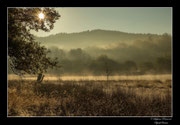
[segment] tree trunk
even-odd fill
[[[40,83],[43,81],[44,76],[41,72],[39,75],[38,73],[37,82]]]
[[[108,80],[109,76],[107,73],[107,83],[109,79]]]

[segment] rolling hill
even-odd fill
[[[60,33],[53,35],[52,35],[45,37],[35,37],[35,39],[43,45],[48,46],[57,46],[60,48],[66,49],[77,48],[83,48],[95,46],[98,47],[111,44],[122,43],[122,42],[128,44],[138,40],[145,40],[149,38],[150,37],[160,37],[160,35],[152,34],[142,34],[128,33],[119,31],[115,31],[107,30],[95,29],[97,30],[86,31],[75,33]]]

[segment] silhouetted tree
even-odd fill
[[[127,73],[130,73],[137,70],[137,66],[135,62],[133,61],[129,60],[124,63],[124,67]]]
[[[171,58],[165,57],[159,57],[159,59],[158,57],[156,61],[157,65],[157,70],[160,72],[171,72]]]
[[[8,8],[8,54],[10,61],[10,66],[13,72],[19,75],[22,74],[28,73],[29,74],[41,74],[45,72],[48,68],[52,68],[57,66],[57,59],[52,59],[46,56],[51,51],[48,51],[45,47],[40,45],[40,43],[39,43],[34,40],[34,36],[29,32],[32,30],[38,31],[41,30],[47,32],[54,28],[54,24],[56,21],[60,16],[54,9],[50,8]],[[44,13],[45,17],[44,19],[39,19],[38,14],[40,13]]]
[[[140,67],[141,71],[144,72],[152,71],[154,68],[154,66],[152,62],[145,62],[141,64]]]
[[[101,62],[102,67],[106,74],[107,80],[108,82],[109,79],[110,74],[111,75],[113,69],[112,68],[113,64],[112,66],[112,60],[107,57],[106,55],[103,55],[99,57],[98,60],[99,61]]]

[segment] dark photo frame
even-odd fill
[[[175,19],[177,15],[177,6],[174,0],[151,0],[147,1],[139,0],[134,1],[132,0],[124,1],[126,0],[118,1],[72,1],[44,0],[40,1],[28,0],[25,1],[21,0],[16,0],[12,1],[8,0],[6,1],[0,1],[2,3],[1,6],[2,17],[1,20],[1,24],[4,28],[1,28],[2,36],[3,37],[1,51],[2,57],[1,55],[2,60],[1,69],[1,76],[2,80],[1,84],[0,97],[1,101],[0,102],[0,119],[6,121],[11,121],[26,120],[30,121],[41,120],[45,122],[48,121],[55,120],[59,122],[61,121],[66,122],[70,122],[68,121],[75,122],[75,121],[79,122],[79,120],[85,120],[82,122],[102,122],[112,124],[117,124],[114,122],[125,124],[148,124],[152,125],[161,124],[174,124],[177,119],[177,98],[177,86],[176,82],[177,76],[176,74],[177,70],[176,66],[178,66],[177,52],[177,33],[175,25],[177,24],[177,20]],[[8,90],[8,78],[7,59],[8,45],[6,41],[8,41],[7,38],[8,34],[7,27],[7,22],[8,20],[7,15],[7,11],[8,7],[171,7],[173,11],[172,12],[172,61],[171,59],[172,65],[172,97],[172,115],[167,117],[156,116],[154,117],[149,116],[145,117],[97,117],[85,117],[87,116],[81,117],[28,117],[9,117],[7,113],[8,105],[8,94],[7,96]]]

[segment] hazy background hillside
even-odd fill
[[[35,37],[37,41],[41,42],[43,45],[50,46],[56,46],[63,49],[80,48],[92,47],[93,46],[99,47],[103,47],[104,45],[118,43],[124,42],[127,44],[128,44],[136,40],[146,40],[150,37],[156,38],[160,38],[161,36],[162,35],[150,34],[139,34],[129,33],[117,31],[103,30],[98,29],[94,30],[75,33],[59,33],[55,35],[51,35],[46,37]]]
[[[117,31],[104,30],[96,29],[98,30],[87,31],[75,33],[60,33],[55,35],[51,35],[47,37],[35,37],[36,41],[40,42],[40,43],[48,48],[52,52],[48,56],[54,58],[58,58],[59,64],[63,67],[59,69],[52,69],[47,72],[50,73],[55,74],[74,75],[105,75],[105,64],[108,64],[107,68],[111,70],[111,75],[130,74],[158,74],[171,73],[171,57],[172,39],[170,34],[165,33],[160,35],[154,34],[141,34],[129,33]],[[10,74],[12,72],[8,69]]]
[[[46,37],[36,37],[36,40],[40,42],[43,46],[44,45],[49,48],[54,47],[56,47],[63,50],[67,50],[69,51],[72,49],[80,48],[82,49],[90,55],[94,57],[97,57],[103,54],[103,55],[107,55],[112,58],[121,61],[129,60],[142,61],[148,61],[156,58],[160,56],[171,56],[171,36],[168,34],[159,35],[153,34],[141,34],[127,33],[118,31],[98,30],[93,30],[91,31],[87,31],[76,33],[61,33],[54,35],[53,35]]]
[[[105,30],[96,29],[96,30],[80,32],[76,33],[60,33],[55,35],[51,35],[47,37],[35,37],[35,39],[43,45],[47,47],[52,52],[48,55],[53,58],[57,57],[59,59],[59,63],[63,67],[60,69],[49,70],[49,73],[66,74],[80,75],[91,74],[96,75],[100,75],[104,74],[104,62],[108,62],[109,67],[108,68],[112,70],[112,74],[144,74],[148,73],[152,74],[161,73],[171,73],[171,48],[172,43],[171,39],[171,35],[166,33],[160,35],[154,34],[143,34],[128,33],[119,31],[115,31]]]

